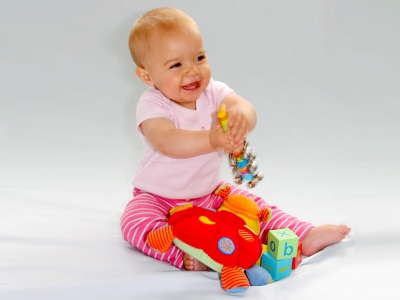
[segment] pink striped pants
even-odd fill
[[[145,254],[156,259],[166,262],[178,268],[183,269],[183,252],[173,245],[167,252],[163,253],[155,251],[147,245],[146,239],[149,232],[156,228],[162,227],[167,224],[167,216],[171,208],[180,205],[190,202],[195,206],[218,209],[224,200],[213,193],[196,199],[184,200],[167,199],[135,188],[133,193],[134,197],[127,205],[121,217],[121,227],[124,239],[133,246]],[[301,221],[277,208],[276,206],[269,206],[272,210],[272,219],[267,223],[261,223],[260,238],[263,242],[269,230],[289,227],[298,236],[301,241],[314,226],[310,223]],[[263,199],[227,182],[220,183],[231,187],[231,194],[242,194],[254,200],[260,208],[264,207],[268,205]]]

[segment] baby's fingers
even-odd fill
[[[243,122],[241,118],[237,118],[230,131],[230,136],[235,145],[239,143],[244,139],[248,132],[248,126],[246,122]]]
[[[244,147],[244,141],[243,143],[236,145],[233,146],[233,151],[231,153],[235,154],[239,154],[243,151]]]
[[[229,120],[228,127],[231,134],[232,135],[236,135],[238,130],[238,124],[240,124],[241,123],[240,118],[241,120],[240,116],[237,116],[237,114],[231,114],[229,118]]]
[[[248,132],[248,128],[247,128],[246,124],[242,123],[238,128],[236,132],[236,135],[232,136],[231,137],[235,145],[238,144],[242,144]]]

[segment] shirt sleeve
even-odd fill
[[[234,93],[234,91],[226,84],[222,82],[218,81],[212,80],[209,86],[210,91],[212,96],[212,98],[217,108],[218,108],[223,99],[230,93]]]
[[[163,96],[160,92],[153,88],[149,88],[148,90],[144,92],[140,98],[136,108],[136,117],[137,129],[140,134],[143,135],[140,126],[143,122],[149,119],[156,118],[167,118],[174,122],[174,115],[171,110],[169,100]]]

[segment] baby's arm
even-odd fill
[[[205,130],[197,131],[180,129],[176,128],[172,121],[166,118],[153,118],[144,121],[140,126],[143,133],[149,142],[156,150],[164,155],[175,158],[188,158],[213,152],[220,148],[228,151],[232,149],[231,142],[223,131],[219,124],[215,126],[210,130]]]
[[[242,97],[234,93],[229,93],[222,101],[222,103],[225,103],[226,107],[229,117],[228,130],[229,128],[229,136],[233,143],[235,147],[235,152],[241,152],[236,150],[238,148],[242,148],[245,138],[248,133],[253,130],[255,126],[257,121],[257,117],[256,112],[252,104]]]

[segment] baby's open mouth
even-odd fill
[[[186,90],[193,90],[199,87],[200,86],[200,82],[198,81],[197,81],[181,87]]]

